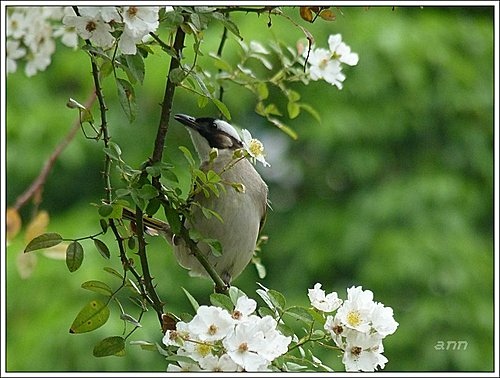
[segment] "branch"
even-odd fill
[[[161,111],[160,120],[155,141],[153,153],[151,159],[151,164],[161,161],[169,125],[169,120],[171,112],[175,88],[176,84],[171,81],[169,76],[167,76],[167,80]],[[177,30],[174,43],[174,49],[177,56],[176,58],[172,57],[167,75],[175,69],[180,67],[180,59],[182,50],[184,47],[185,32],[179,27]],[[160,188],[159,179],[153,178],[153,185],[158,189]]]
[[[224,27],[222,37],[221,35],[221,39],[217,52],[217,56],[220,57],[221,57],[224,46],[227,39],[227,33],[228,31],[226,27]],[[222,102],[223,99],[224,89],[221,81],[219,92],[219,100]],[[223,69],[219,69],[218,72],[221,73]]]
[[[33,197],[37,194],[40,196],[48,176],[59,156],[74,138],[81,125],[79,116],[75,121],[70,131],[58,145],[49,157],[45,162],[43,167],[38,176],[32,183],[17,199],[13,207],[18,210],[22,207]],[[96,99],[95,93],[92,93],[87,100],[85,104],[85,108],[90,108]]]
[[[254,8],[235,6],[233,7],[219,8],[216,10],[222,13],[238,12],[255,13],[259,14],[267,12],[275,14],[281,14],[277,6],[265,6],[261,8]]]

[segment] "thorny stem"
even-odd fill
[[[151,164],[153,164],[161,161],[162,157],[169,125],[169,120],[171,112],[175,88],[176,84],[171,81],[168,76],[164,95],[161,110],[160,120],[155,141],[154,148],[151,159]],[[180,61],[182,49],[184,48],[185,32],[179,27],[177,30],[174,43],[174,49],[178,57],[171,59],[170,66],[168,70],[168,74],[175,69],[180,67]],[[153,185],[158,189],[160,189],[159,178],[153,180]]]
[[[163,311],[163,304],[156,292],[152,282],[152,278],[150,274],[145,248],[145,241],[142,227],[142,213],[138,207],[136,216],[136,221],[139,227],[137,232],[139,247],[138,253],[140,258],[143,276],[142,279],[138,274],[134,274],[141,287],[144,283],[147,293],[142,293],[149,301],[155,310],[161,323]],[[106,112],[107,110],[99,79],[99,69],[94,59],[91,59],[92,73],[94,81],[96,94],[100,107],[101,130],[105,147],[108,147],[110,138],[107,126]],[[105,183],[106,199],[108,203],[112,203],[112,191],[110,178],[111,158],[105,153],[105,165],[103,173]],[[110,223],[113,232],[117,240],[121,240],[121,237],[112,219],[111,218]],[[130,268],[128,261],[124,255],[121,255],[122,263],[127,262],[123,269]],[[76,14],[79,15],[78,7],[73,7]],[[168,115],[166,121],[165,136],[168,126]],[[86,44],[91,46],[91,41],[85,40]],[[161,150],[160,154],[158,162],[161,160]],[[172,98],[173,96],[173,88],[172,90]],[[162,109],[162,117],[163,115],[163,108]],[[176,61],[174,58],[172,62]]]
[[[138,253],[142,269],[143,276],[145,288],[151,299],[152,305],[158,316],[161,325],[162,322],[163,309],[164,303],[160,299],[157,293],[153,284],[153,279],[150,273],[149,269],[149,265],[146,253],[146,243],[144,235],[143,214],[141,209],[137,205],[136,210],[136,220],[137,228],[136,232],[138,240]],[[140,281],[141,285],[143,283]]]

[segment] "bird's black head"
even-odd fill
[[[197,118],[183,114],[177,114],[173,117],[175,119],[192,130],[195,131],[207,141],[209,148],[226,149],[234,149],[241,148],[243,145],[240,137],[233,126],[222,120],[209,117],[203,117]]]

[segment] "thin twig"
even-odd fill
[[[18,210],[24,206],[30,199],[36,195],[40,196],[48,176],[59,156],[74,138],[81,126],[79,116],[75,121],[71,129],[61,142],[59,143],[46,161],[37,178],[32,183],[17,199],[13,207]],[[90,108],[96,99],[95,93],[92,93],[85,103],[85,108]]]
[[[227,39],[227,35],[228,31],[226,27],[224,27],[223,31],[217,52],[217,56],[220,58],[221,58],[223,49],[226,41]],[[221,82],[219,90],[219,100],[222,102],[223,99],[224,89]],[[221,73],[223,69],[219,69],[218,72]]]

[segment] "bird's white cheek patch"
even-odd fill
[[[229,137],[223,134],[218,134],[216,140],[217,148],[222,149],[224,149],[232,147],[234,144],[233,140]]]

